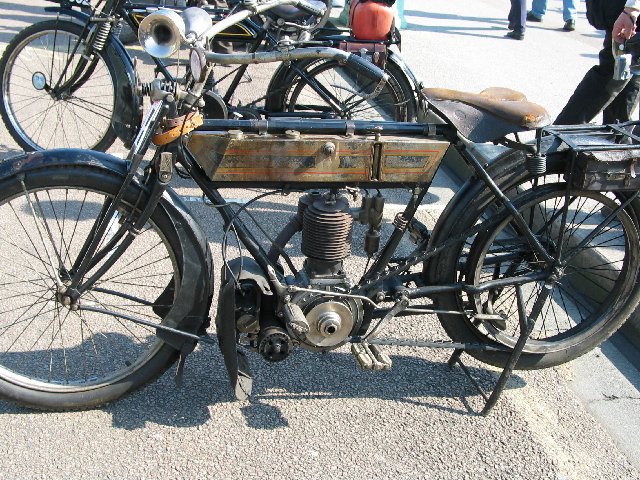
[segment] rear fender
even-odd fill
[[[176,253],[180,258],[183,269],[179,285],[173,285],[173,279],[161,296],[178,289],[179,302],[174,303],[167,311],[161,324],[195,334],[203,334],[209,323],[208,315],[213,293],[213,262],[206,236],[183,202],[172,189],[168,189],[160,200],[160,204],[166,211],[178,235],[182,248]],[[128,161],[100,152],[76,149],[57,149],[26,153],[6,160],[0,164],[0,181],[19,174],[25,174],[53,166],[60,167],[84,166],[116,175],[124,179],[131,165]],[[178,335],[158,331],[158,336],[178,350],[186,350],[194,342]],[[141,189],[145,187],[134,181]]]

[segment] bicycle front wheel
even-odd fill
[[[114,142],[116,135],[111,126],[115,99],[115,73],[108,57],[97,52],[77,80],[64,87],[66,81],[73,75],[86,47],[85,39],[81,38],[83,28],[73,22],[52,20],[31,25],[20,32],[8,45],[0,61],[2,84],[0,91],[0,114],[11,136],[26,151],[60,148],[80,148],[105,150]]]
[[[88,271],[85,278],[89,278],[114,253],[121,241],[116,233],[127,218],[140,193],[139,187],[130,187],[120,208],[108,219],[105,215],[122,182],[122,178],[91,167],[67,166],[49,168],[27,173],[22,179],[13,177],[0,184],[0,282],[0,397],[33,408],[62,410],[94,407],[113,400],[144,385],[157,377],[176,359],[177,351],[157,338],[153,325],[158,324],[174,302],[183,269],[180,260],[181,245],[174,224],[166,210],[159,206],[141,232],[115,263],[78,301],[79,308],[66,306],[58,293],[68,284],[99,221],[108,222],[108,229],[101,242],[102,260]],[[147,321],[150,326],[132,322],[127,316]]]

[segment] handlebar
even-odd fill
[[[319,9],[303,0],[271,0],[264,3],[257,4],[249,9],[240,11],[229,16],[213,25],[204,32],[199,38],[211,38],[233,25],[242,21],[250,17],[271,9],[277,6],[286,5],[291,5],[314,15],[319,16],[324,15],[325,9]]]
[[[275,51],[244,54],[226,54],[211,52],[206,52],[205,56],[208,62],[225,65],[238,64],[265,63],[269,63],[281,61],[293,61],[305,59],[316,59],[325,58],[332,59],[347,65],[355,71],[369,79],[380,82],[376,90],[379,92],[388,80],[389,76],[381,69],[372,63],[355,54],[349,53],[338,49],[326,47],[317,47],[313,48],[294,49],[287,51]]]
[[[293,6],[314,16],[318,17],[322,17],[327,9],[325,8],[317,8],[311,4],[303,0],[298,0],[298,2],[293,4]]]

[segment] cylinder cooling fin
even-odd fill
[[[304,212],[302,242],[302,251],[307,257],[317,260],[332,262],[341,261],[350,255],[353,220],[349,210],[349,204],[346,198],[341,196],[330,196],[326,198],[322,198],[309,205]]]

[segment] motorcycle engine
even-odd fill
[[[306,256],[303,271],[308,281],[307,289],[317,292],[298,291],[288,299],[288,310],[294,312],[290,319],[278,328],[270,321],[262,321],[257,343],[259,352],[269,361],[283,360],[290,352],[294,343],[308,350],[320,351],[334,349],[342,345],[360,328],[363,317],[363,306],[359,299],[330,295],[330,292],[347,294],[352,284],[344,269],[344,260],[350,255],[353,220],[347,199],[343,196],[333,193],[322,195],[315,193],[303,196],[298,206],[298,218],[302,225],[302,252]],[[328,292],[323,294],[316,291]]]
[[[302,215],[302,251],[306,256],[304,270],[309,280],[309,289],[347,293],[351,283],[344,270],[344,260],[350,255],[353,223],[348,201],[344,196],[333,194],[322,196],[312,194],[309,199],[303,199],[299,208]],[[317,293],[300,292],[292,298],[292,302],[300,307],[309,325],[309,331],[303,335],[296,336],[304,347],[316,350],[335,348],[343,344],[347,339],[361,324],[363,312],[362,305],[360,300],[343,297],[332,297]]]

